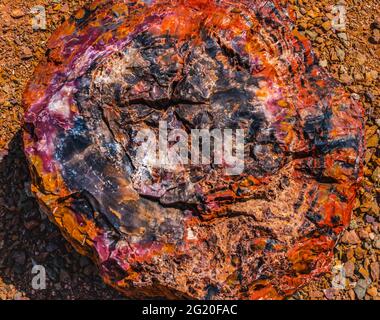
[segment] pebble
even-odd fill
[[[372,262],[370,265],[370,272],[372,280],[375,282],[379,280],[379,262]]]
[[[373,29],[372,34],[369,39],[369,42],[373,44],[379,44],[380,42],[380,30],[378,29]]]
[[[365,219],[367,223],[374,224],[372,223],[376,222],[375,218],[374,217],[370,215],[366,215]]]
[[[306,33],[311,39],[311,40],[315,40],[318,36],[318,35],[315,31],[307,30]]]
[[[348,42],[348,38],[346,33],[338,33],[338,37],[342,40],[346,42],[347,40]]]
[[[376,148],[379,144],[379,138],[377,134],[375,134],[367,140],[367,148]]]
[[[347,84],[353,83],[352,82],[353,80],[351,76],[345,73],[344,73],[339,76],[341,77],[339,77],[342,82],[342,83]]]
[[[301,31],[303,31],[307,30],[308,26],[307,23],[301,23],[298,25],[298,29]]]
[[[354,75],[354,79],[359,82],[364,80],[364,77],[362,73],[360,72],[355,72]]]
[[[369,232],[365,229],[360,229],[358,232],[359,238],[363,240],[365,240],[369,239]]]
[[[376,168],[373,172],[371,177],[374,182],[380,182],[380,166]]]
[[[327,68],[328,64],[327,60],[320,60],[319,63],[320,66],[325,68],[326,66]]]
[[[347,248],[346,251],[346,256],[348,260],[352,260],[354,257],[355,252],[353,248]]]
[[[24,60],[28,59],[33,57],[33,53],[31,49],[27,47],[23,47],[21,51],[21,59]]]
[[[365,95],[366,102],[367,102],[372,104],[375,98],[373,94],[370,92],[366,91],[364,95]]]
[[[336,48],[337,55],[340,61],[344,61],[345,57],[345,54],[344,50],[338,48],[337,50]]]
[[[356,230],[353,230],[349,231],[345,231],[341,240],[342,243],[349,244],[359,244],[361,242],[358,236],[355,231]]]
[[[323,297],[323,293],[322,292],[317,290],[314,290],[309,293],[309,297],[313,300],[319,299]]]
[[[334,300],[336,292],[335,289],[331,288],[323,290],[324,293],[326,298],[329,300]]]
[[[364,267],[360,267],[358,272],[362,275],[362,277],[366,279],[369,278],[369,273]]]
[[[360,95],[356,94],[357,93],[352,93],[351,96],[354,100],[359,101],[360,99]]]
[[[353,261],[349,261],[344,264],[344,266],[345,276],[351,278],[353,278],[355,269],[355,265]]]
[[[355,257],[360,260],[363,259],[366,254],[366,250],[362,249],[361,247],[357,247],[355,250]]]
[[[368,72],[366,72],[366,81],[370,82],[375,81],[376,81],[378,77],[378,72],[376,70],[372,70]]]
[[[369,285],[369,281],[362,279],[360,279],[357,283],[354,289],[354,291],[358,299],[362,300],[365,296],[367,289]]]
[[[325,31],[329,31],[331,28],[331,22],[329,21],[324,22],[321,26],[322,26],[322,27]]]
[[[367,294],[368,294],[373,297],[376,297],[378,293],[378,292],[376,287],[372,287],[367,290]]]
[[[14,9],[16,10],[12,10],[10,15],[11,15],[12,18],[17,19],[21,18],[21,17],[25,16],[25,14],[23,10],[19,9]]]

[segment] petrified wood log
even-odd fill
[[[340,234],[349,222],[358,183],[362,173],[363,135],[363,110],[318,64],[307,40],[296,31],[285,4],[278,1],[178,0],[136,1],[97,1],[80,11],[55,32],[49,42],[45,59],[40,63],[25,93],[25,149],[33,179],[32,189],[42,208],[77,250],[94,258],[106,282],[133,298],[154,297],[212,299],[272,299],[283,298],[329,269],[334,246]],[[157,134],[160,121],[166,121],[169,129],[245,129],[244,170],[238,175],[225,175],[225,165],[190,164],[159,168],[136,161],[141,142],[136,137],[140,131],[149,128]]]

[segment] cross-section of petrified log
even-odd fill
[[[80,11],[55,32],[48,45],[46,56],[37,69],[25,93],[25,149],[33,179],[33,190],[42,208],[78,251],[93,257],[106,281],[132,298],[151,297],[217,299],[277,299],[291,294],[298,288],[329,269],[332,251],[340,233],[349,223],[357,186],[360,180],[363,139],[362,108],[319,66],[307,40],[295,30],[284,1],[172,0],[142,1],[109,0],[97,1]],[[161,122],[166,124],[168,130],[221,129],[244,130],[244,169],[237,175],[225,175],[226,162],[206,164],[191,161],[173,166],[158,167],[140,161],[141,141],[136,136],[147,128],[158,135]]]

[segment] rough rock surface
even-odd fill
[[[24,104],[26,108],[24,142],[33,178],[33,190],[41,206],[76,248],[96,261],[105,280],[129,296],[138,297],[255,299],[284,297],[329,269],[334,245],[339,235],[349,223],[358,183],[362,174],[363,136],[363,110],[318,64],[308,41],[295,30],[286,8],[276,1],[158,1],[148,4],[114,0],[96,2],[81,10],[60,28],[49,41],[46,58],[39,66],[24,95]],[[191,165],[158,170],[136,164],[137,131],[148,128],[158,129],[159,120],[167,120],[170,129],[194,129],[198,128],[244,129],[246,133],[245,170],[240,176],[224,176],[223,167]]]

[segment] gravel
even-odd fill
[[[380,185],[378,176],[380,161],[379,134],[380,126],[380,116],[379,99],[380,93],[378,76],[380,69],[378,58],[380,51],[376,38],[380,31],[378,20],[380,9],[378,1],[374,0],[362,2],[351,0],[345,1],[346,17],[346,27],[342,30],[328,29],[324,22],[326,16],[331,18],[332,8],[338,2],[322,0],[313,2],[303,1],[292,1],[298,4],[296,11],[298,24],[302,24],[301,32],[311,39],[314,47],[323,64],[337,80],[343,83],[352,94],[353,99],[361,100],[366,110],[366,140],[367,148],[365,159],[364,177],[361,189],[355,203],[355,211],[349,228],[343,235],[335,251],[334,267],[339,269],[343,265],[344,285],[331,293],[332,283],[341,273],[330,274],[300,291],[297,298],[308,299],[320,298],[322,292],[328,292],[323,299],[351,299],[380,300],[379,291],[379,262],[380,256],[379,243],[380,215],[378,203],[380,199]],[[322,43],[316,41],[314,33],[319,33],[323,39]],[[315,14],[310,14],[311,9]]]

